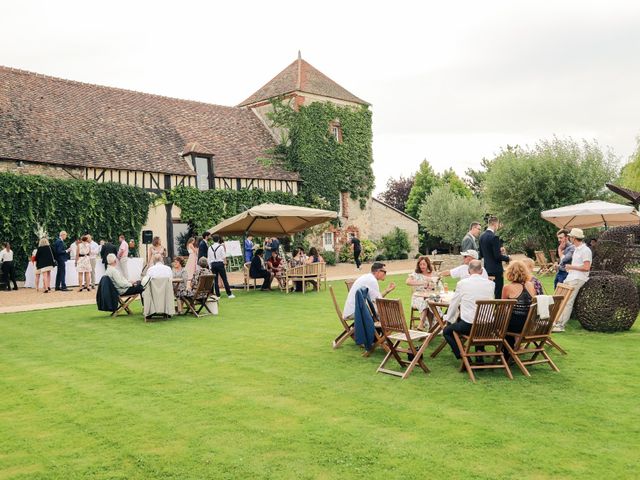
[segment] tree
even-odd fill
[[[470,223],[481,218],[484,213],[484,209],[480,200],[474,196],[467,197],[461,196],[454,191],[450,185],[446,184],[435,188],[425,200],[421,208],[419,219],[421,224],[425,227],[430,234],[442,238],[444,242],[453,246],[458,245],[468,230]]]
[[[492,160],[485,158],[481,159],[481,168],[476,170],[477,169],[468,168],[465,172],[466,177],[469,177],[465,181],[467,185],[476,196],[481,196],[483,192],[485,179],[488,172],[492,164]],[[513,147],[506,146],[508,149]]]
[[[449,185],[453,193],[457,194],[459,196],[468,198],[472,196],[472,192],[471,190],[460,177],[456,174],[452,168],[448,168],[450,169],[445,170],[441,176],[441,180],[442,184]]]
[[[640,136],[636,137],[637,147],[634,153],[629,158],[629,162],[622,169],[619,182],[623,186],[636,191],[640,191]]]
[[[407,200],[405,208],[405,213],[415,218],[418,216],[422,202],[431,192],[433,188],[440,184],[440,179],[426,159],[421,162],[418,172],[415,175],[414,183]]]
[[[549,141],[540,141],[532,149],[512,148],[504,150],[493,160],[485,180],[485,195],[490,211],[498,216],[505,226],[501,236],[512,249],[523,249],[528,250],[553,247],[556,227],[541,218],[541,211],[590,200],[606,197],[605,183],[616,177],[617,163],[611,151],[603,152],[597,143],[584,141],[580,144],[572,140],[561,140],[555,137]]]
[[[408,252],[410,251],[411,247],[407,232],[397,227],[395,227],[393,231],[382,237],[378,245],[378,246],[383,252],[386,259],[388,260],[408,258]]]
[[[382,201],[403,212],[405,211],[405,206],[414,182],[414,177],[413,175],[407,178],[400,176],[398,180],[390,177],[387,182],[386,189],[379,197]]]

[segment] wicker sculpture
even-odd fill
[[[607,272],[594,272],[590,279],[580,290],[574,306],[575,315],[583,328],[591,331],[610,332],[629,330],[637,318],[639,311],[638,293],[634,282],[626,276],[611,274]]]
[[[615,274],[624,274],[628,265],[634,263],[632,248],[624,244],[617,241],[607,240],[600,239],[593,250],[593,258],[592,269],[609,271]]]

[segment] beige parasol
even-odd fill
[[[567,206],[541,212],[541,216],[546,220],[561,228],[586,228],[603,226],[607,227],[625,225],[640,224],[640,217],[637,210],[632,206],[612,203],[596,200],[592,200],[579,204]]]
[[[270,203],[266,203],[251,208],[242,213],[223,221],[209,230],[209,232],[227,235],[237,235],[252,234],[260,236],[271,235],[275,236],[288,235],[299,232],[308,228],[337,218],[337,213],[333,211]]]

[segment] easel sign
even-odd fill
[[[228,241],[224,242],[227,257],[243,256],[242,252],[240,244],[241,243],[237,240],[231,240],[233,241]]]

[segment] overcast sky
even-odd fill
[[[492,157],[505,145],[532,145],[539,139],[553,137],[596,140],[604,147],[609,146],[625,163],[635,147],[635,138],[640,132],[640,3],[626,0],[590,1],[492,1],[351,2],[253,1],[221,2],[113,1],[108,2],[23,0],[3,3],[1,16],[0,64],[63,78],[230,106],[244,100],[302,53],[303,58],[351,92],[373,104],[375,191],[383,191],[388,176],[411,175],[426,157],[438,172],[450,167],[462,175],[467,167],[477,167],[483,157]]]

